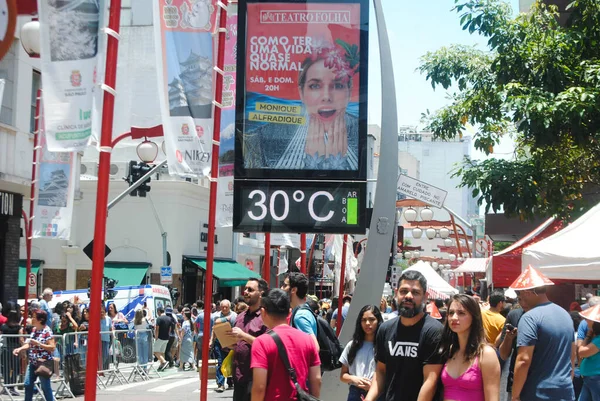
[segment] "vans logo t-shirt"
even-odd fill
[[[417,358],[417,352],[419,344],[415,342],[398,342],[393,343],[392,341],[388,341],[389,349],[389,354],[392,356],[400,356],[413,358]]]

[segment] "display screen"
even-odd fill
[[[240,2],[239,8],[237,82],[243,82],[243,89],[237,90],[236,109],[236,159],[235,178],[274,178],[317,179],[366,179],[367,98],[368,4],[367,0],[343,1],[254,1]]]
[[[365,199],[366,183],[306,182],[272,181],[236,181],[234,191],[234,232],[281,232],[285,233],[304,232],[342,233],[347,234],[363,234],[366,230]]]

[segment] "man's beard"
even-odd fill
[[[414,302],[411,302],[413,306],[412,308],[401,306],[398,311],[399,315],[403,317],[410,318],[414,317],[419,314],[423,311],[423,305],[421,304],[417,306]]]

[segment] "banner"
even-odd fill
[[[75,190],[75,184],[77,177],[77,152],[52,152],[48,150],[45,132],[42,127],[39,132],[40,148],[38,160],[37,181],[35,200],[33,226],[33,238],[47,238],[65,240],[69,240],[71,235],[71,227]],[[45,113],[41,112],[40,127],[44,126]],[[46,92],[44,89],[44,97]]]
[[[229,4],[229,8],[226,26],[227,32],[225,46],[225,56],[223,70],[225,73],[223,80],[223,91],[221,117],[221,133],[219,155],[219,172],[217,198],[217,212],[216,217],[217,227],[230,227],[233,223],[233,182],[235,155],[234,153],[235,135],[235,118],[236,76],[237,32],[237,14],[228,15],[234,7]]]
[[[216,27],[216,0],[159,0],[154,2],[154,19],[157,66],[160,85],[158,90],[168,164],[170,174],[191,177],[208,176],[210,172],[213,131],[214,67],[213,31]]]
[[[38,11],[40,24],[42,85],[44,89],[43,104],[46,114],[46,133],[48,150],[58,152],[72,152],[84,150],[89,144],[92,134],[92,116],[94,112],[94,98],[96,94],[101,95],[101,89],[96,86],[98,43],[100,21],[104,21],[104,0],[84,1],[38,0]]]
[[[270,3],[247,3],[244,49],[244,78],[245,96],[237,96],[243,100],[243,115],[239,116],[243,147],[238,154],[242,174],[253,170],[262,177],[280,178],[286,175],[281,170],[301,170],[301,177],[313,178],[313,171],[348,171],[343,177],[360,178],[362,166],[361,141],[366,132],[360,121],[366,114],[366,74],[366,63],[360,63],[364,56],[361,27],[361,3]],[[294,172],[291,176],[298,178],[298,174]]]

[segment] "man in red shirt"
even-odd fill
[[[287,293],[279,289],[271,289],[261,299],[262,318],[265,325],[279,336],[286,349],[291,366],[295,370],[298,382],[303,389],[316,397],[320,396],[321,380],[320,360],[317,347],[311,336],[289,326],[287,320],[290,307],[290,301]],[[253,372],[252,401],[281,401],[296,400],[296,390],[282,361],[275,342],[271,336],[265,334],[256,338],[252,345],[251,356],[251,367]]]

